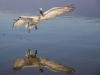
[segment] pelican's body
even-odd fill
[[[34,26],[32,25],[35,25],[41,21],[43,20],[47,20],[55,17],[59,15],[67,13],[74,10],[74,8],[75,8],[73,4],[72,5],[63,7],[56,7],[52,8],[49,10],[43,13],[42,7],[41,9],[40,7],[40,15],[38,16],[31,16],[33,17],[27,16],[22,16],[18,18],[18,21],[17,19],[13,26],[14,27],[21,27],[24,22],[28,22],[29,23],[25,26],[29,31],[30,33],[30,29]],[[36,27],[36,29],[37,29],[37,28]]]

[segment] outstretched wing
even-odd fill
[[[47,20],[55,17],[59,15],[67,13],[71,11],[73,11],[74,7],[75,8],[73,4],[72,5],[63,7],[55,7],[43,13],[44,17],[42,17],[42,20]]]
[[[13,26],[14,27],[21,27],[22,25],[25,21],[22,17],[20,17],[16,20],[14,21],[16,21]]]
[[[22,16],[18,18],[18,21],[17,19],[13,26],[14,27],[21,27],[22,26],[24,22],[28,21],[33,18],[26,16]]]
[[[13,64],[13,70],[15,71],[20,70],[26,67],[26,60],[21,57],[20,57],[16,59]]]

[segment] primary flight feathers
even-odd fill
[[[75,7],[74,7],[73,3],[72,5],[63,7],[56,7],[52,8],[49,10],[43,13],[43,11],[41,7],[40,10],[40,15],[38,16],[31,16],[33,17],[29,16],[21,16],[16,20],[14,21],[16,21],[13,26],[14,27],[21,27],[22,26],[24,22],[28,22],[29,23],[25,26],[28,30],[29,33],[30,31],[30,30],[33,26],[34,25],[35,25],[39,22],[43,20],[47,20],[55,17],[59,15],[67,13],[73,11]],[[36,25],[35,28],[37,29]]]

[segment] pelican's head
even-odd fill
[[[39,7],[40,13],[42,16],[43,18],[44,14],[43,16],[43,10],[44,9],[40,8]]]
[[[43,9],[41,8],[38,9],[41,11],[43,11]]]

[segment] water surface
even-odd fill
[[[22,75],[31,75],[35,74],[37,75],[41,75],[37,66],[36,68],[34,67],[26,68],[16,72],[13,71],[12,63],[13,64],[15,59],[19,57],[27,58],[25,56],[25,54],[29,48],[30,50],[34,52],[36,50],[38,50],[38,54],[37,57],[44,56],[52,60],[54,60],[62,64],[73,68],[74,70],[75,68],[75,75],[100,75],[100,33],[100,20],[99,18],[81,17],[68,17],[70,16],[64,17],[60,17],[46,21],[43,21],[38,24],[38,28],[36,31],[34,27],[32,28],[30,35],[24,25],[20,28],[12,28],[12,26],[14,22],[13,18],[18,18],[18,15],[0,15],[0,67],[1,67],[0,71],[0,75]],[[45,68],[44,67],[44,71],[43,75],[66,75],[66,73],[62,72],[53,72]]]

